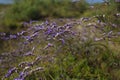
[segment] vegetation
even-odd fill
[[[9,10],[7,10],[3,21],[4,26],[7,26],[9,30],[9,28],[10,28],[14,29],[18,27],[18,29],[21,25],[19,23],[24,21],[35,20],[39,20],[51,17],[54,18],[59,18],[57,17],[61,18],[70,17],[68,18],[73,17],[78,17],[83,13],[85,12],[88,7],[88,4],[84,1],[86,0],[82,0],[79,2],[73,2],[70,0],[19,0],[21,1],[16,0],[14,4],[13,4]]]
[[[79,2],[72,2],[69,0],[62,0],[64,1],[58,0],[20,0],[20,2],[16,2],[9,8],[4,12],[7,12],[3,18],[3,22],[1,23],[9,29],[5,32],[0,32],[0,47],[0,79],[7,80],[120,80],[120,52],[119,48],[120,48],[120,31],[119,25],[120,27],[120,15],[119,4],[111,0],[109,1],[107,5],[103,3],[88,4],[83,0]],[[13,34],[13,29],[16,31]]]

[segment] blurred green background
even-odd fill
[[[0,23],[1,27],[0,31],[9,31],[11,28],[11,30],[15,29],[15,30],[20,28],[21,26],[21,24],[20,23],[24,21],[37,20],[41,20],[47,18],[70,18],[77,17],[77,18],[81,16],[81,14],[82,14],[88,9],[88,5],[89,5],[85,0],[81,0],[77,2],[73,2],[70,0],[18,0],[20,1],[16,0],[15,0],[13,4],[9,5],[1,5],[1,7],[0,11],[3,13],[0,18],[1,18],[0,21],[1,19]]]

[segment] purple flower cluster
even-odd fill
[[[75,23],[76,24],[79,22],[73,23],[73,22],[65,24],[59,25],[55,22],[46,21],[40,24],[33,24],[35,25],[31,24],[34,22],[30,21],[29,23],[23,23],[26,28],[27,25],[27,29],[23,31],[19,32],[18,32],[15,34],[0,33],[0,39],[3,40],[9,41],[10,40],[15,39],[13,40],[18,40],[19,44],[18,42],[18,50],[14,51],[14,54],[12,55],[16,57],[16,58],[19,57],[23,58],[30,57],[34,57],[32,56],[36,57],[33,61],[29,62],[31,61],[22,61],[14,68],[9,70],[4,77],[4,79],[7,78],[11,77],[13,73],[15,73],[19,75],[18,77],[13,80],[25,80],[25,76],[26,77],[34,72],[43,70],[43,68],[42,67],[34,68],[34,66],[36,66],[41,60],[48,59],[48,61],[52,62],[54,61],[54,57],[50,57],[46,56],[44,57],[40,55],[36,54],[35,55],[35,51],[38,45],[40,45],[42,46],[40,50],[41,50],[41,53],[48,50],[50,49],[48,48],[55,47],[59,46],[56,44],[62,45],[62,46],[66,44],[69,37],[70,38],[71,36],[75,36],[76,32],[75,34],[73,27]],[[8,54],[11,53],[9,54],[13,53],[13,52],[9,52]],[[57,47],[59,48],[61,48],[62,47]],[[20,55],[22,55],[23,56],[18,56]],[[14,57],[10,57],[13,58],[14,58]],[[17,56],[15,56],[16,54]]]
[[[12,75],[17,69],[15,66],[14,68],[10,69],[6,75],[5,74],[5,78],[6,78]]]
[[[26,30],[19,32],[15,34],[11,34],[9,35],[5,33],[0,33],[0,39],[5,40],[9,40],[16,39],[21,41],[22,42],[18,43],[20,47],[20,49],[22,52],[23,57],[35,56],[36,57],[34,61],[30,62],[28,62],[24,61],[18,64],[18,66],[13,68],[9,70],[7,74],[6,74],[4,78],[7,78],[11,76],[11,74],[15,73],[15,72],[19,74],[19,76],[13,80],[25,80],[25,76],[26,77],[34,72],[43,70],[43,67],[39,67],[34,69],[33,66],[37,64],[41,59],[45,58],[47,57],[42,57],[38,55],[34,54],[34,51],[38,44],[39,45],[41,45],[41,43],[43,44],[44,41],[44,45],[45,44],[42,48],[44,50],[45,50],[50,47],[53,47],[57,44],[54,42],[60,43],[60,45],[64,45],[67,41],[66,37],[74,36],[75,34],[75,32],[73,30],[73,23],[66,23],[68,24],[58,26],[56,22],[52,22],[46,21],[40,24],[38,24],[32,25],[32,21],[29,22],[31,23],[26,23],[25,21],[24,26],[27,26],[28,28]],[[32,45],[31,44],[33,43],[37,42],[37,45]],[[27,48],[29,47],[26,46],[32,47],[31,48],[31,50]],[[19,52],[14,53],[16,54]],[[42,41],[43,39],[43,42],[41,42]],[[19,51],[18,49],[17,51]]]
[[[25,78],[34,72],[41,71],[43,71],[45,69],[42,67],[33,68],[33,64],[34,65],[43,57],[39,57],[39,56],[32,62],[21,62],[17,67],[11,68],[3,78],[3,80],[6,78],[10,77],[13,73],[17,73],[20,75],[18,77],[13,80],[25,80]]]
[[[31,74],[35,72],[41,71],[45,69],[42,67],[38,67],[34,69],[30,69],[29,67],[25,67],[23,71],[19,73],[19,77],[14,79],[15,80],[25,80],[26,77]]]
[[[78,20],[69,20],[69,23],[63,25],[59,25],[57,24],[59,23],[55,22],[46,21],[40,24],[37,23],[33,25],[32,23],[35,21],[31,21],[28,23],[25,22],[23,25],[29,27],[26,30],[19,32],[15,34],[9,34],[9,35],[5,33],[0,33],[0,39],[4,40],[8,40],[15,39],[20,40],[19,47],[16,53],[15,54],[21,53],[22,57],[29,57],[33,56],[36,57],[33,61],[29,62],[25,61],[19,63],[18,66],[11,69],[8,72],[4,77],[5,78],[7,78],[10,77],[15,71],[19,76],[13,80],[25,80],[25,78],[34,72],[44,70],[44,68],[42,67],[37,66],[37,68],[34,68],[34,65],[35,67],[37,63],[43,59],[45,59],[47,58],[37,54],[35,54],[35,51],[37,47],[37,46],[41,45],[40,50],[41,53],[45,51],[49,50],[53,47],[59,50],[60,52],[60,48],[61,48],[66,45],[71,48],[69,49],[72,51],[72,42],[71,40],[75,39],[73,38],[77,38],[78,42],[75,42],[75,44],[79,42],[80,40],[82,41],[83,39],[86,40],[89,38],[85,38],[90,36],[92,35],[88,35],[86,36],[86,33],[90,34],[84,29],[85,27],[90,28],[87,26],[92,26],[98,29],[98,26],[95,24],[98,24],[102,25],[102,23],[101,22],[94,24],[90,24],[82,25],[84,27],[82,31],[81,31],[82,33],[79,32],[78,28],[75,28],[76,24],[78,26],[82,24],[81,23],[90,21],[93,18],[82,18]],[[105,33],[105,35],[106,37],[113,35],[113,31],[109,31],[111,32]],[[95,36],[94,41],[98,41],[104,39],[102,38],[96,38]],[[64,22],[62,19],[58,21],[60,21]],[[119,35],[120,35],[120,32],[116,33]],[[57,51],[58,50],[54,51],[57,52]]]

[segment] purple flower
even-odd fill
[[[116,33],[119,35],[120,35],[120,32]]]
[[[23,80],[25,79],[16,78],[13,80]]]
[[[40,56],[38,56],[33,63],[34,64],[39,61],[42,57]]]
[[[115,15],[116,17],[120,17],[120,13],[116,13]],[[120,2],[120,0],[116,0],[116,2]]]
[[[30,56],[34,54],[30,51],[26,53],[25,52],[24,56]]]
[[[109,31],[107,35],[110,36],[113,32],[114,31],[110,31],[110,33]]]
[[[23,72],[21,72],[19,76],[19,78],[21,78],[26,74]]]
[[[48,44],[49,47],[53,46],[53,44],[49,43]]]
[[[7,34],[5,33],[0,33],[0,36],[5,36]]]
[[[22,25],[25,27],[26,27],[30,24],[26,22],[25,22],[24,21]]]
[[[64,44],[65,44],[65,40],[63,39],[58,39],[63,42],[61,43]]]
[[[18,69],[15,67],[11,69],[10,69],[6,75],[5,76],[6,79],[8,77],[11,76],[11,74],[12,74]]]
[[[55,25],[56,27],[56,22],[52,22],[51,26],[52,25]]]
[[[116,24],[112,24],[112,26],[116,28],[118,26]]]
[[[33,37],[32,39],[31,36],[23,36],[23,38],[30,42],[33,41]]]
[[[45,49],[46,49],[53,46],[53,44],[49,43],[45,46],[44,50]]]
[[[17,35],[19,36],[23,35],[26,31],[21,31],[23,32],[18,32]]]
[[[55,37],[59,36],[61,33],[56,33]]]
[[[24,67],[28,66],[30,66],[28,67],[33,66],[33,62],[22,62],[17,66],[24,68]]]
[[[2,40],[9,40],[9,37],[1,37]]]
[[[72,35],[76,35],[78,34],[73,31],[71,31]]]
[[[29,44],[30,43],[26,41],[22,43],[24,44],[25,45]]]
[[[101,22],[101,20],[97,20],[97,23],[100,24]]]
[[[18,37],[15,35],[10,35],[10,39],[16,39]]]
[[[37,31],[34,32],[45,29],[44,26],[40,26],[42,25],[38,26],[37,26],[33,28]]]
[[[31,62],[26,65],[28,66],[33,66],[34,64],[34,62]]]
[[[29,62],[22,62],[17,66],[21,67],[25,67],[25,65]]]
[[[49,23],[46,19],[45,24],[48,25],[49,25]]]
[[[69,25],[70,26],[66,26],[66,28],[67,30],[73,27]]]
[[[22,71],[21,73],[20,71],[19,78],[15,78],[14,80],[25,80],[25,76],[27,75],[27,72]]]
[[[53,31],[50,29],[49,29],[44,33],[48,35]]]
[[[39,35],[38,31],[37,33],[36,31],[35,33],[31,35],[31,37],[35,37]]]

